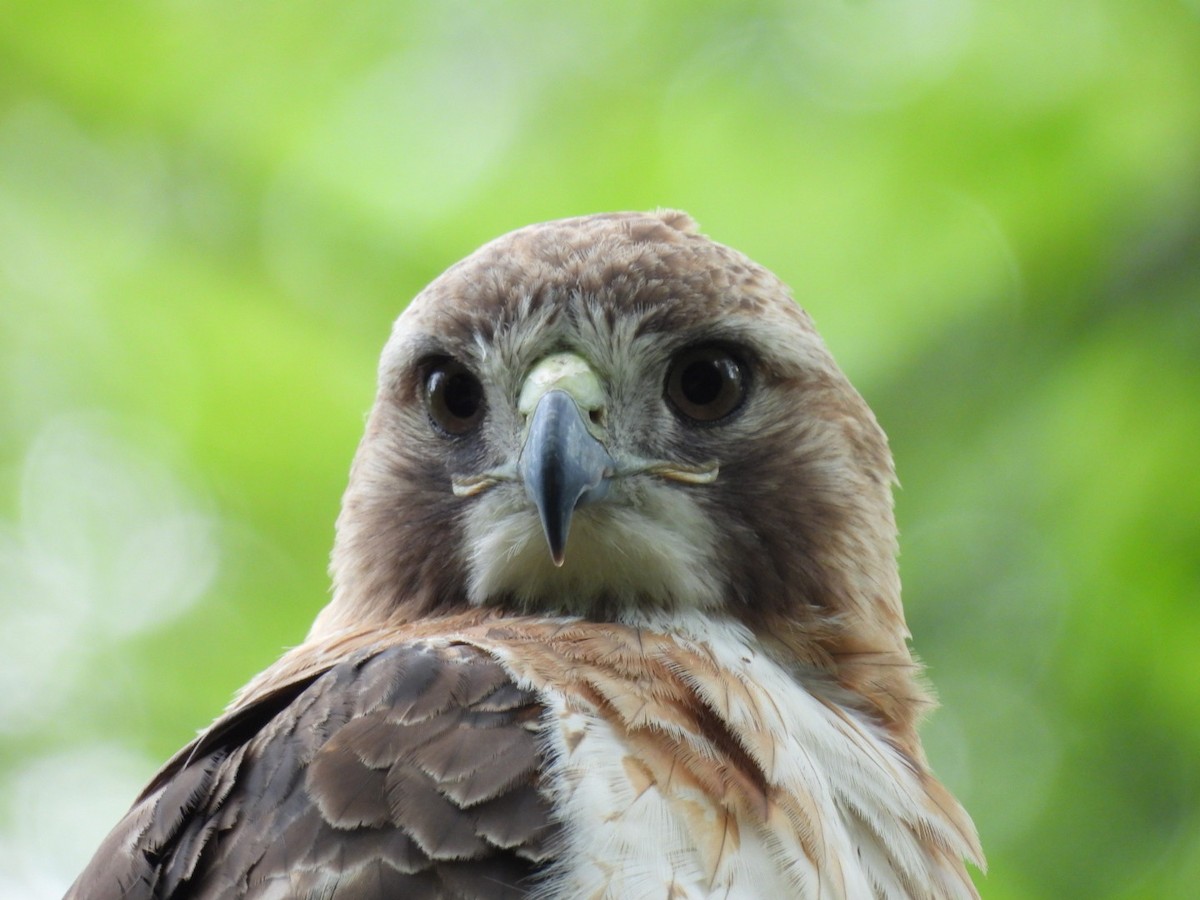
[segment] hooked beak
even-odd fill
[[[571,352],[551,354],[537,364],[525,378],[517,408],[527,418],[527,431],[517,466],[518,474],[530,499],[538,511],[554,565],[562,566],[572,517],[578,507],[601,499],[607,492],[609,482],[616,474],[617,464],[601,441],[602,431],[598,420],[604,416],[606,396],[598,376],[586,360]]]
[[[518,463],[518,470],[527,494],[537,509],[554,565],[562,566],[572,516],[577,508],[603,498],[618,465],[604,446],[589,430],[584,415],[574,397],[566,389],[554,388],[540,396],[530,420],[528,432]]]

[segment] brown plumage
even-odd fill
[[[927,769],[915,725],[929,703],[908,648],[896,572],[890,453],[873,416],[825,351],[810,321],[773,274],[699,234],[683,213],[598,215],[532,226],[494,241],[445,272],[411,303],[383,353],[378,396],[350,475],[333,558],[335,593],[305,642],[245,687],[227,712],[157,775],[72,888],[72,897],[540,897],[974,896],[962,859],[981,860],[970,820]]]
[[[83,895],[223,897],[260,892],[266,895],[305,896],[320,891],[329,867],[347,872],[337,896],[430,896],[440,887],[478,896],[518,896],[516,887],[546,860],[555,831],[540,787],[536,697],[515,687],[502,667],[469,645],[437,646],[402,639],[391,645],[377,643],[345,655],[337,665],[267,693],[225,717],[178,756],[148,786],[130,818],[112,834],[76,887]],[[125,852],[132,840],[141,852]]]

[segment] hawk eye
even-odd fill
[[[665,396],[684,418],[697,422],[711,423],[727,417],[740,406],[746,395],[748,379],[745,366],[732,352],[720,346],[701,346],[686,349],[675,357],[668,371],[665,388]]]
[[[462,435],[474,428],[482,419],[485,409],[483,386],[477,377],[461,363],[450,359],[443,359],[432,364],[425,375],[424,390],[425,401],[431,419],[441,430],[452,435]]]

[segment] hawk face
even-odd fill
[[[375,620],[395,622],[471,606],[642,623],[696,608],[737,618],[792,665],[827,667],[838,657],[836,680],[857,690],[856,660],[871,655],[876,671],[865,679],[886,693],[879,671],[893,653],[910,664],[898,594],[891,498],[892,466],[884,437],[867,407],[830,358],[810,320],[777,278],[745,257],[696,233],[685,214],[669,212],[594,216],[530,226],[491,242],[435,280],[402,314],[381,359],[378,398],[353,467],[334,554],[335,600],[317,620],[314,634]]]

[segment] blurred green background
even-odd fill
[[[787,280],[891,435],[901,477],[902,567],[910,626],[944,704],[924,730],[933,764],[976,817],[992,870],[978,880],[985,898],[1194,897],[1200,878],[1200,46],[1200,3],[1162,0],[889,0],[716,3],[651,0],[596,2],[45,1],[0,3],[0,897],[58,897],[158,763],[213,717],[237,687],[301,637],[328,593],[325,565],[340,494],[372,393],[376,357],[395,315],[424,283],[485,240],[531,221],[612,209],[686,208],[712,237],[745,251]]]

